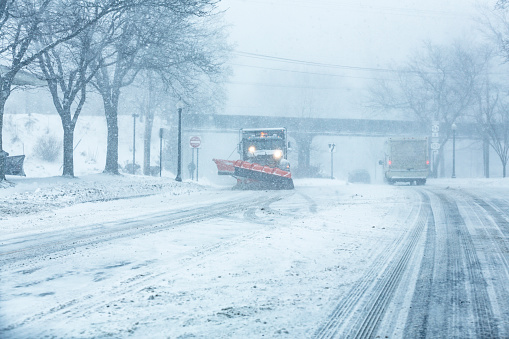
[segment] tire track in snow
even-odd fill
[[[64,318],[71,319],[93,314],[104,313],[109,304],[121,304],[126,302],[123,298],[124,296],[138,293],[150,289],[153,284],[151,282],[168,273],[164,270],[157,270],[157,273],[153,272],[150,262],[145,264],[136,264],[132,267],[133,275],[124,279],[118,283],[112,286],[112,289],[98,291],[99,295],[94,295],[88,294],[81,297],[68,300],[57,306],[27,317],[0,329],[0,335],[23,334],[28,334],[29,328],[35,324],[50,318]],[[251,240],[267,229],[263,228],[249,233],[244,233],[228,240],[221,239],[217,242],[208,246],[193,250],[182,254],[186,256],[178,261],[177,267],[172,269],[172,273],[176,274],[180,271],[185,271],[198,262],[211,255],[217,255],[218,252],[223,252],[241,243]],[[234,213],[244,209],[248,209],[254,205],[260,204],[264,208],[270,208],[271,204],[282,199],[282,195],[278,194],[274,197],[265,197],[243,204],[237,204],[237,210],[228,205],[229,213]],[[201,219],[197,221],[206,220],[201,213]],[[149,232],[143,232],[135,235],[142,235]],[[265,223],[266,225],[271,226],[271,224]]]
[[[17,237],[9,239],[3,239],[0,254],[0,261],[3,265],[17,261],[77,248],[100,242],[129,237],[141,234],[160,231],[189,223],[201,221],[227,215],[243,209],[249,208],[254,205],[267,203],[267,197],[260,197],[246,202],[237,202],[217,203],[185,210],[156,213],[136,218],[123,219],[110,222],[88,225],[63,234],[62,231]],[[269,199],[269,201],[276,201],[282,199],[283,195],[279,193],[277,196]]]
[[[314,214],[317,213],[317,205],[315,201],[312,198],[305,194],[301,192],[298,192],[299,196],[300,195],[308,202],[309,206],[309,211]]]
[[[404,331],[405,336],[422,338],[426,337],[443,336],[447,337],[454,334],[448,332],[449,326],[456,329],[459,325],[457,316],[459,300],[465,300],[464,291],[459,291],[453,283],[459,279],[460,269],[458,262],[458,248],[449,244],[452,240],[447,223],[447,213],[442,201],[428,190],[427,194],[429,197],[432,210],[428,225],[424,251],[413,295],[412,301]]]
[[[494,199],[490,202],[487,201],[477,196],[470,194],[475,203],[485,210],[493,219],[496,223],[502,234],[507,238],[509,238],[509,204],[505,201],[498,199]]]
[[[494,310],[499,332],[499,336],[504,338],[509,337],[509,323],[505,320],[509,318],[509,287],[506,282],[509,281],[509,258],[507,255],[509,248],[508,236],[503,234],[509,230],[509,224],[507,217],[509,214],[509,208],[505,201],[498,199],[494,199],[488,200],[473,194],[469,194],[470,199],[466,199],[465,208],[473,212],[472,218],[476,226],[475,231],[477,235],[478,241],[477,247],[482,250],[480,259],[483,265],[488,287],[488,291],[491,299],[492,306]]]
[[[458,278],[465,279],[468,286],[467,293],[469,299],[473,300],[472,307],[475,318],[475,336],[479,338],[499,338],[498,328],[491,305],[489,295],[486,287],[487,285],[483,275],[481,266],[472,237],[468,230],[465,222],[460,213],[456,202],[451,201],[444,195],[438,194],[446,207],[447,224],[453,226],[452,232],[448,233],[453,237],[457,239],[457,242],[451,242],[456,248],[457,254],[463,254],[464,262],[462,265],[462,275]],[[459,321],[465,322],[466,318]],[[459,336],[468,337],[461,334]]]
[[[466,337],[495,338],[499,337],[498,327],[492,308],[481,266],[472,237],[454,199],[459,199],[443,193],[434,192],[439,204],[432,204],[434,212],[435,223],[430,224],[434,229],[430,229],[426,241],[425,255],[421,264],[419,275],[405,329],[405,337]],[[470,317],[475,318],[472,326]]]
[[[433,275],[436,250],[436,240],[435,217],[432,208],[428,220],[424,252],[412,300],[412,307],[409,311],[404,333],[414,338],[426,338],[429,322],[429,316],[431,300],[431,287],[433,279]]]
[[[365,338],[374,336],[386,309],[399,284],[418,241],[422,234],[430,213],[429,200],[426,195],[420,193],[420,198],[414,203],[405,223],[412,226],[409,233],[405,233],[388,246],[371,265],[364,276],[358,280],[333,311],[326,323],[319,328],[313,337],[320,338]]]

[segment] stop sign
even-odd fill
[[[201,144],[201,140],[200,137],[196,136],[194,136],[190,138],[190,146],[194,148],[199,148]]]

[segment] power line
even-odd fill
[[[353,76],[331,73],[323,73],[304,71],[291,70],[287,69],[267,67],[250,65],[234,63],[231,63],[231,65],[236,66],[251,68],[268,70],[285,72],[292,73],[307,74],[325,76],[345,78],[359,79],[372,80],[382,80],[393,81],[393,79],[370,77]]]
[[[267,87],[271,87],[292,88],[310,89],[323,90],[341,90],[341,88],[335,87],[326,87],[304,86],[295,85],[273,84],[268,83],[252,82],[248,82],[232,81],[228,81],[225,83],[232,84],[247,85],[251,85]]]
[[[354,66],[335,64],[323,63],[303,60],[286,58],[253,53],[240,51],[232,52],[243,57],[245,57],[285,63],[296,64],[311,66],[315,66],[327,68],[331,68],[361,71],[365,71],[402,74],[400,73],[415,74],[440,74],[440,72],[434,71],[424,71],[404,69],[396,69],[380,68],[368,67]],[[360,77],[332,74],[302,71],[274,68],[259,66],[238,64],[232,63],[232,65],[244,66],[245,67],[257,68],[290,72],[334,76],[350,78],[367,79],[392,80],[391,79],[367,77]],[[494,72],[490,72],[491,75],[504,75],[507,73]]]
[[[313,66],[329,68],[335,68],[351,70],[369,71],[382,72],[399,72],[391,69],[381,68],[365,67],[334,64],[316,62],[303,60],[286,58],[266,55],[241,51],[237,51],[232,53],[243,57],[247,57],[257,59],[267,60],[280,62],[287,63],[298,64],[302,65]]]

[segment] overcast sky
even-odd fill
[[[234,74],[228,86],[229,98],[226,108],[228,114],[331,116],[353,116],[365,117],[366,113],[359,110],[362,91],[369,79],[378,76],[377,69],[400,63],[419,48],[426,39],[436,43],[447,43],[457,38],[475,35],[476,0],[405,0],[312,0],[223,0],[221,6],[226,12],[225,18],[231,25],[231,40],[235,45],[235,57],[232,62]]]

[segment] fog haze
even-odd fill
[[[227,22],[231,24],[231,40],[235,47],[232,63],[233,76],[227,86],[229,95],[226,107],[226,114],[355,117],[370,118],[370,113],[361,108],[365,88],[373,78],[384,77],[384,72],[380,70],[392,65],[400,65],[427,40],[440,44],[467,37],[471,39],[479,34],[475,19],[478,14],[478,1],[407,1],[403,3],[394,0],[380,1],[289,1],[250,0],[236,1],[228,0],[222,2]]]

